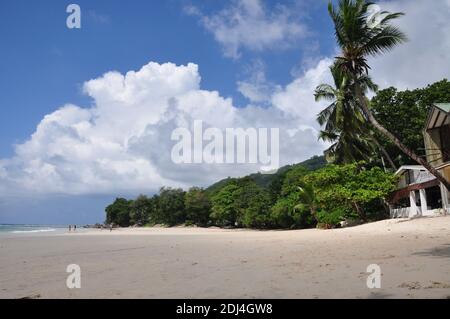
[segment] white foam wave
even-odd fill
[[[45,229],[29,230],[19,230],[13,231],[10,233],[34,233],[45,232],[49,232],[56,231],[56,229],[50,228],[49,229]]]

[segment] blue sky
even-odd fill
[[[255,52],[244,48],[240,59],[231,59],[224,56],[221,47],[210,33],[204,30],[196,18],[185,13],[184,8],[194,2],[172,0],[168,1],[146,1],[136,0],[125,3],[119,0],[75,1],[82,8],[82,28],[78,30],[66,28],[66,7],[71,1],[54,0],[38,1],[16,0],[3,0],[0,5],[0,37],[2,44],[0,55],[0,85],[2,92],[0,101],[0,156],[12,156],[13,144],[21,143],[31,135],[44,115],[69,102],[89,107],[90,101],[82,92],[81,88],[84,81],[97,77],[110,70],[124,72],[137,69],[150,61],[184,64],[191,62],[199,64],[202,77],[202,89],[217,90],[224,96],[233,98],[236,106],[245,106],[247,101],[236,89],[236,81],[246,77],[246,70],[255,59],[261,59],[265,64],[268,79],[282,85],[292,80],[291,70],[296,67],[301,68],[304,54],[329,55],[333,46],[330,20],[323,13],[326,9],[326,1],[307,1],[308,5],[301,5],[299,19],[307,24],[313,34],[285,50],[274,49]],[[194,3],[206,14],[219,11],[229,4],[225,1],[201,1]],[[270,11],[278,3],[274,1],[264,3]]]
[[[275,127],[280,129],[280,165],[295,163],[321,153],[327,145],[317,140],[318,125],[314,117],[326,105],[314,102],[313,91],[318,84],[331,81],[328,68],[336,54],[332,25],[326,10],[327,0],[293,0],[287,1],[253,0],[212,1],[204,0],[133,1],[107,0],[47,1],[1,0],[0,5],[0,136],[0,223],[90,223],[104,220],[104,206],[116,196],[134,197],[140,193],[151,194],[164,185],[187,188],[193,185],[206,186],[226,176],[241,176],[258,170],[255,166],[178,166],[170,161],[170,133],[180,122],[200,119],[212,127]],[[436,0],[431,8],[427,0],[388,0],[376,2],[384,10],[407,13],[398,23],[411,40],[387,55],[371,59],[372,75],[381,88],[395,86],[401,89],[421,87],[450,76],[450,1]],[[68,29],[66,8],[72,2],[81,7],[81,29]]]

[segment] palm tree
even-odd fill
[[[370,160],[373,153],[378,149],[382,152],[394,170],[396,170],[395,165],[387,152],[378,142],[371,132],[364,123],[364,117],[360,111],[354,98],[352,92],[352,88],[353,84],[335,63],[330,69],[334,82],[334,86],[327,84],[322,84],[317,87],[315,91],[315,97],[316,101],[327,100],[332,103],[318,114],[317,120],[321,126],[325,126],[319,136],[322,140],[334,143],[324,152],[328,161],[339,163],[348,163],[363,160]],[[377,87],[372,81],[369,76],[359,77],[360,86],[366,91],[368,90],[377,91]]]
[[[298,198],[300,202],[299,204],[294,207],[294,210],[302,210],[306,209],[310,211],[311,215],[316,219],[317,205],[317,200],[314,188],[311,183],[304,183],[302,186],[298,187],[299,191],[299,195]]]
[[[337,11],[330,0],[328,10],[330,15],[334,23],[336,40],[341,50],[341,55],[336,58],[336,63],[343,73],[348,75],[354,82],[354,94],[357,99],[365,117],[371,125],[412,159],[424,167],[432,174],[450,191],[450,183],[433,167],[425,160],[419,156],[400,141],[400,139],[383,127],[376,119],[370,110],[369,103],[359,82],[360,77],[367,76],[370,68],[366,60],[372,56],[377,56],[389,51],[399,44],[404,43],[407,39],[406,35],[398,28],[392,25],[391,21],[402,16],[404,13],[390,13],[385,11],[380,12],[369,22],[370,14],[369,7],[373,4],[364,0],[340,0]],[[372,23],[374,19],[378,20],[376,24]]]

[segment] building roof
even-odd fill
[[[436,128],[438,128],[444,125],[449,123],[450,109],[450,103],[436,103],[434,104],[433,104],[428,116],[428,118],[426,122],[425,130],[430,130]]]
[[[404,165],[399,168],[395,174],[396,175],[402,174],[404,172],[408,170],[427,170],[421,165]]]
[[[447,113],[450,113],[450,103],[435,103],[434,106],[435,106],[441,110]]]

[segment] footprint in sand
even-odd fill
[[[405,282],[407,283],[403,283],[398,286],[400,288],[406,288],[410,290],[419,289],[421,289],[422,288],[419,282]]]
[[[450,284],[438,282],[431,282],[433,283],[429,286],[424,287],[424,289],[448,289],[450,288]]]

